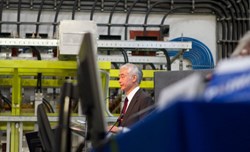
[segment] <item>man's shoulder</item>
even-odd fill
[[[149,93],[140,88],[137,92],[137,93],[142,95],[145,96],[150,96]]]
[[[137,93],[138,93],[138,98],[143,100],[144,102],[147,98],[147,100],[153,100],[149,93],[143,90],[144,89],[139,89]]]

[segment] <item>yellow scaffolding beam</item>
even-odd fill
[[[37,60],[0,60],[0,85],[4,86],[8,86],[12,88],[12,108],[10,116],[21,116],[22,91],[22,87],[28,87],[26,86],[32,87],[36,86],[37,80],[32,77],[25,77],[28,76],[35,76],[39,73],[42,73],[43,76],[54,76],[59,79],[52,79],[50,78],[42,80],[42,85],[46,87],[61,87],[64,82],[64,77],[76,77],[77,63],[76,61],[67,61]],[[19,132],[20,132],[19,127],[19,123],[15,122],[10,122],[10,134],[11,138],[10,147],[10,151],[13,152],[19,151],[19,145],[20,141]],[[109,71],[111,67],[111,62],[99,62],[99,68],[103,70]],[[0,129],[4,129],[8,128],[5,123],[0,123]],[[107,80],[101,80],[106,81]]]

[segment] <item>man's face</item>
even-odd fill
[[[132,91],[133,88],[135,84],[136,80],[135,76],[129,74],[128,69],[124,68],[122,69],[120,69],[119,79],[119,83],[122,91],[124,91],[128,93],[131,91]]]

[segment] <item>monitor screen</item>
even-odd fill
[[[97,49],[96,42],[91,33],[86,33],[83,38],[81,46],[79,52],[79,59],[77,79],[78,85],[78,90],[83,114],[87,116],[86,117],[88,127],[88,131],[87,138],[89,138],[94,148],[100,146],[104,141],[106,134],[106,124],[104,116],[104,105],[105,99],[104,101],[103,93],[101,87],[101,78],[99,74],[99,69],[97,65],[97,61],[96,57],[97,53]]]
[[[40,138],[37,131],[33,132],[31,132],[25,133],[25,136],[27,141],[28,147],[30,152],[35,151],[33,152],[38,151],[43,151],[44,147],[43,149],[40,139]]]

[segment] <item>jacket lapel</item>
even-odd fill
[[[127,115],[130,115],[131,112],[133,112],[134,105],[135,105],[137,101],[139,96],[140,96],[141,89],[139,89],[136,93],[132,99],[126,112]]]

